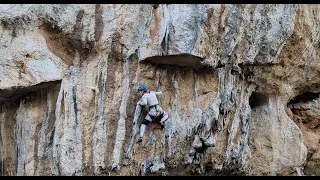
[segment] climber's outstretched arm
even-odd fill
[[[161,95],[162,93],[162,91],[158,91],[154,93],[157,95]]]
[[[134,116],[133,121],[133,125],[135,125],[138,120],[139,117],[141,113],[142,107],[141,105],[137,104],[136,107]]]

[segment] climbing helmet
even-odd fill
[[[142,91],[147,92],[148,89],[146,85],[140,85],[138,89],[138,91]]]

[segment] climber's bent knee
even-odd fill
[[[149,120],[144,119],[142,122],[142,124],[148,125],[150,122]]]
[[[168,119],[168,115],[164,110],[161,118],[161,122],[163,122],[167,120]]]

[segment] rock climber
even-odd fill
[[[161,95],[163,93],[160,91],[158,92],[154,91],[150,91],[148,94],[148,87],[145,85],[140,85],[138,89],[138,95],[141,97],[137,103],[137,105],[144,106],[146,106],[147,105],[149,110],[148,113],[142,122],[141,126],[140,127],[140,136],[137,142],[141,142],[143,138],[146,126],[147,125],[152,122],[159,122],[159,119],[162,126],[163,127],[164,126],[164,122],[168,119],[168,115],[161,107],[158,102],[157,95]]]

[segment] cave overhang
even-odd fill
[[[189,67],[197,69],[204,66],[203,61],[204,58],[197,56],[196,56],[189,54],[177,54],[175,55],[170,55],[158,56],[154,56],[143,59],[138,62],[143,63],[149,63],[153,64],[178,66],[185,67]]]
[[[62,82],[60,81],[62,80],[53,80],[55,81],[43,82],[34,85],[28,86],[16,86],[5,89],[0,89],[0,103],[8,102],[17,100],[18,99],[25,95],[29,92],[33,92],[37,91],[41,89],[47,88],[51,86],[54,86]]]

